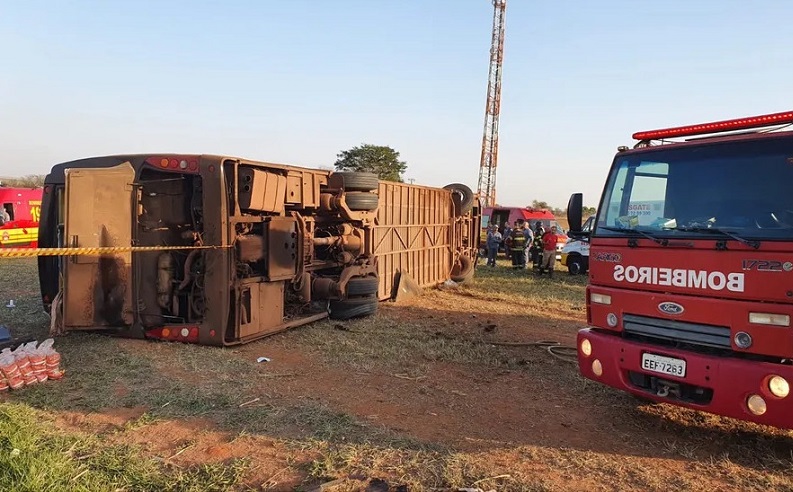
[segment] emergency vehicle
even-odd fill
[[[16,188],[0,186],[0,204],[11,220],[0,224],[0,248],[15,248],[24,247],[37,248],[38,232],[42,195],[42,188]]]
[[[486,258],[487,254],[486,246],[487,230],[490,224],[498,224],[499,232],[504,233],[504,225],[508,223],[512,227],[517,220],[521,219],[529,223],[534,231],[536,222],[540,222],[546,230],[553,226],[557,227],[557,234],[558,240],[556,250],[557,250],[556,261],[561,260],[561,253],[562,249],[568,240],[568,237],[559,225],[554,215],[551,211],[544,209],[537,209],[526,207],[487,207],[483,208],[481,220],[482,228],[480,236],[480,255]],[[503,244],[500,250],[503,251]]]
[[[577,236],[571,237],[564,246],[561,251],[561,264],[567,267],[570,274],[575,275],[583,274],[587,273],[589,265],[589,240],[588,236],[595,216],[590,216],[584,224],[581,233]]]
[[[787,429],[793,428],[793,397],[789,394],[793,375],[793,192],[793,133],[788,128],[793,122],[793,111],[723,121],[634,133],[635,147],[619,147],[610,170],[590,236],[590,273],[586,290],[587,326],[577,334],[579,371],[584,377],[647,399]],[[568,204],[568,218],[573,236],[580,232],[582,195],[575,193]],[[635,203],[660,203],[658,214],[639,215]]]

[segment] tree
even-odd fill
[[[547,210],[551,208],[546,201],[542,201],[535,199],[534,199],[529,207],[526,208],[538,209],[542,210],[543,209]]]
[[[387,146],[378,146],[367,144],[363,144],[349,150],[343,151],[337,155],[337,159],[335,163],[335,167],[337,171],[371,172],[378,175],[379,179],[399,182],[403,182],[402,174],[407,170],[407,163],[399,160],[400,154],[392,148]]]

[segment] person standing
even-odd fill
[[[512,228],[509,224],[508,220],[505,220],[503,227],[503,231],[502,236],[504,241],[503,243],[505,256],[507,259],[511,259],[510,247],[511,243]]]
[[[540,221],[536,221],[531,250],[531,254],[533,266],[535,269],[539,270],[542,262],[543,247],[543,242],[542,237],[545,231]]]
[[[526,222],[523,229],[523,233],[525,242],[524,253],[524,260],[523,262],[524,268],[528,268],[528,266],[530,259],[530,255],[531,249],[533,245],[534,235],[533,231],[532,231],[530,222]]]
[[[503,241],[503,237],[499,231],[497,225],[492,224],[488,232],[486,245],[488,252],[487,266],[494,267],[496,266],[496,259],[500,245]]]
[[[543,253],[542,262],[540,266],[539,272],[540,276],[547,268],[550,277],[552,278],[556,259],[556,246],[558,241],[557,230],[557,226],[552,226],[549,231],[545,232],[542,237],[543,249]]]
[[[518,220],[511,232],[510,250],[512,257],[512,264],[514,269],[520,269],[525,268],[525,248],[526,246],[522,220]]]

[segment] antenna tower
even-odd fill
[[[494,8],[492,38],[484,128],[480,161],[480,170],[478,186],[478,192],[485,207],[496,206],[496,172],[498,152],[498,132],[501,97],[501,84],[505,26],[506,0],[492,0]]]

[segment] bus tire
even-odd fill
[[[365,276],[363,277],[353,277],[348,280],[346,287],[346,292],[347,296],[368,296],[377,294],[379,289],[379,278],[372,276]]]
[[[469,212],[473,209],[474,195],[473,191],[466,185],[458,183],[445,185],[443,188],[452,192],[452,197],[455,210],[455,215],[459,217]]]
[[[341,177],[345,191],[355,191],[366,192],[377,191],[379,187],[379,179],[376,174],[367,172],[348,172],[335,172],[333,174]]]
[[[337,320],[343,320],[374,315],[377,311],[378,307],[378,299],[373,296],[371,297],[361,297],[343,300],[331,300],[329,318]]]
[[[346,203],[350,210],[355,211],[372,211],[376,210],[379,204],[379,196],[376,194],[368,192],[348,192],[345,196]]]
[[[451,280],[457,283],[462,283],[471,278],[474,272],[474,265],[471,259],[466,256],[459,256],[459,262],[453,268],[450,277]]]

